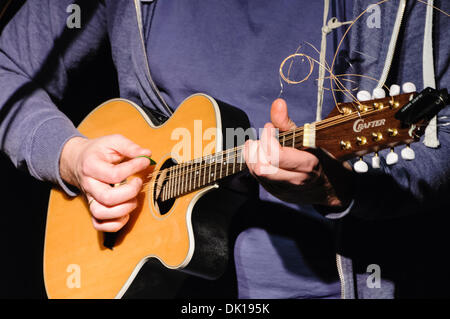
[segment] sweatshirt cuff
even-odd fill
[[[48,181],[58,185],[68,196],[77,196],[78,190],[74,187],[64,182],[60,175],[59,164],[61,152],[66,142],[74,137],[83,137],[83,135],[75,128],[73,124],[68,118],[60,117],[53,117],[46,120],[39,125],[31,136],[31,141],[29,147],[30,152],[29,165],[30,172],[39,179],[43,181]]]
[[[319,205],[314,205],[315,208],[317,212],[318,212],[323,216],[329,219],[338,219],[342,218],[351,212],[354,205],[355,201],[353,198],[350,203],[346,208],[342,208],[341,210],[332,209],[332,208]]]

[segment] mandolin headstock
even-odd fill
[[[408,93],[405,94],[362,102],[341,103],[330,114],[326,119],[320,122],[320,126],[316,128],[316,146],[326,150],[338,159],[344,160],[356,157],[360,157],[368,153],[378,152],[383,149],[391,148],[403,144],[409,144],[417,141],[424,132],[426,123],[424,121],[411,125],[406,125],[395,117],[396,113],[411,101],[418,93]]]

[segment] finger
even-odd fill
[[[269,157],[263,149],[262,143],[265,141],[260,140],[258,141],[251,141],[249,145],[249,152],[252,154],[248,156],[251,158],[248,160],[247,165],[251,174],[256,177],[261,174],[268,175],[276,173],[278,167],[269,163]],[[256,173],[255,168],[258,167],[258,171]],[[278,145],[272,147],[279,147],[279,143]],[[267,133],[263,133],[263,135]]]
[[[135,174],[145,169],[149,166],[150,162],[147,158],[139,157],[140,158],[135,158],[122,162],[118,164],[114,164],[98,160],[89,163],[85,165],[84,171],[85,175],[86,175],[102,182],[110,184],[115,184],[119,183],[123,181],[130,176]]]
[[[104,137],[108,143],[109,143],[110,147],[120,154],[129,158],[134,158],[143,155],[147,156],[151,156],[151,151],[142,147],[121,135],[117,134]]]
[[[289,118],[288,113],[288,111],[286,101],[280,98],[275,100],[272,104],[271,109],[271,121],[275,127],[279,128],[282,131],[287,131],[295,128],[296,126],[294,122]]]
[[[306,173],[290,171],[286,170],[267,164],[257,163],[254,168],[254,173],[257,177],[262,178],[268,181],[284,182],[299,186],[303,184],[310,179],[310,175]]]
[[[92,197],[98,202],[103,205],[111,207],[119,204],[124,203],[136,197],[139,193],[141,191],[143,182],[140,178],[135,178],[128,182],[124,184],[117,187],[112,187],[108,184],[99,181],[92,178],[88,178],[83,184],[84,191]]]
[[[92,216],[99,221],[113,220],[124,217],[132,212],[137,206],[137,199],[135,198],[121,204],[111,207],[103,205],[99,202],[94,199],[89,206]]]
[[[244,145],[244,158],[247,166],[251,174],[253,172],[253,168],[254,166],[258,161],[258,156],[257,154],[258,150],[258,146],[257,141],[251,140],[247,140]]]
[[[262,132],[260,141],[259,145],[258,160],[264,163],[269,163],[273,166],[278,166],[281,146],[278,140],[274,137],[277,135],[278,131],[272,123],[266,123],[266,124]]]
[[[93,217],[92,218],[92,222],[94,227],[97,231],[108,232],[116,232],[120,230],[127,223],[129,219],[129,215],[128,215],[123,216],[123,217],[112,220],[108,220],[104,221],[98,220]]]
[[[280,150],[279,161],[278,165],[280,169],[291,171],[298,172],[310,173],[316,170],[316,169],[319,164],[319,159],[311,153],[303,151],[288,147],[282,147]]]

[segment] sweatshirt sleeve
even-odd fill
[[[103,5],[101,1],[77,1],[78,7],[72,5],[73,1],[61,0],[28,0],[1,33],[0,40],[0,146],[2,151],[6,153],[16,167],[28,172],[37,179],[57,184],[69,195],[76,194],[63,181],[59,173],[59,159],[64,144],[73,136],[82,136],[69,119],[58,107],[70,82],[71,71],[81,65],[101,47],[107,37]],[[72,23],[77,19],[80,24]]]

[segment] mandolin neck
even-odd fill
[[[213,184],[225,178],[243,171],[247,168],[244,155],[244,145],[239,146],[186,162],[169,167],[164,174],[165,182],[161,192],[161,196],[162,200],[166,200],[180,196]],[[278,139],[281,145],[287,147],[304,148],[303,143],[303,132],[304,128],[300,127],[289,131],[283,132],[278,135]]]

